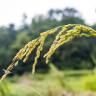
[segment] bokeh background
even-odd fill
[[[92,96],[96,96],[95,92],[96,90],[96,70],[95,72],[96,64],[96,38],[89,38],[84,37],[80,38],[76,38],[73,40],[62,46],[55,52],[54,56],[52,56],[50,64],[46,65],[42,56],[41,56],[39,60],[36,68],[36,72],[34,76],[33,77],[31,73],[32,69],[31,67],[34,60],[34,54],[30,56],[30,57],[26,63],[24,63],[20,61],[18,66],[14,68],[11,75],[1,83],[0,84],[0,96],[76,96],[74,95],[79,96],[79,94],[92,94]],[[92,27],[94,29],[96,29],[96,6],[96,1],[94,0],[7,0],[9,1],[4,0],[0,0],[0,70],[2,69],[6,69],[11,62],[12,59],[15,55],[25,44],[39,36],[40,33],[52,28],[63,25],[70,24],[80,24]],[[49,37],[47,42],[46,42],[44,50],[42,54],[48,50],[53,39],[53,37]]]

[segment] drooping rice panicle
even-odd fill
[[[2,80],[9,74],[10,74],[14,67],[18,65],[19,60],[23,60],[21,61],[26,62],[30,55],[33,51],[36,47],[37,48],[36,53],[35,59],[33,65],[32,63],[32,68],[33,70],[32,71],[34,75],[36,65],[43,49],[46,39],[49,35],[51,35],[55,33],[57,34],[54,41],[53,42],[50,47],[48,51],[47,52],[46,54],[45,52],[44,58],[46,59],[46,63],[48,63],[50,59],[57,49],[64,44],[70,41],[76,37],[80,37],[84,36],[88,37],[93,36],[91,37],[96,37],[96,30],[93,29],[87,26],[82,25],[78,24],[69,24],[67,25],[60,26],[56,28],[54,28],[45,32],[41,33],[39,37],[31,41],[27,44],[26,44],[24,48],[20,49],[20,50],[13,59],[11,64],[10,64],[6,70],[6,73],[2,76],[1,80]]]

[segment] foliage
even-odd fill
[[[85,76],[83,79],[84,86],[83,84],[83,86],[85,90],[87,90],[96,91],[96,74],[90,74],[92,75]]]
[[[27,44],[26,43],[25,47],[20,50],[13,59],[12,62],[7,69],[8,73],[7,71],[3,76],[1,80],[5,78],[6,76],[7,75],[8,75],[13,68],[18,65],[19,60],[23,60],[23,62],[26,62],[33,50],[37,47],[36,55],[34,61],[33,65],[32,63],[32,68],[33,68],[32,72],[34,75],[36,65],[43,49],[44,44],[46,39],[49,35],[51,35],[55,33],[57,33],[55,39],[51,45],[51,46],[46,54],[44,54],[44,58],[46,59],[46,64],[47,64],[52,56],[58,48],[67,42],[71,41],[72,40],[77,37],[83,37],[81,36],[90,37],[95,37],[96,35],[96,31],[89,27],[77,24],[67,24],[69,25],[60,26],[56,28],[49,30],[45,32],[41,33],[39,37],[31,41]]]
[[[26,22],[27,17],[25,13],[23,17],[22,18],[23,22],[21,22],[22,24],[18,28],[13,24],[9,24],[9,26],[4,26],[0,27],[0,69],[2,68],[6,68],[12,59],[14,55],[18,52],[19,49],[23,47],[26,43],[27,42],[31,41],[33,39],[37,38],[39,36],[40,32],[42,32],[55,27],[59,26],[63,24],[67,24],[72,23],[76,24],[78,20],[79,25],[80,24],[84,24],[80,21],[80,23],[77,18],[78,18],[83,21],[85,20],[78,14],[80,14],[77,9],[71,8],[66,8],[64,9],[52,9],[56,12],[52,13],[53,14],[52,19],[49,15],[50,12],[48,12],[44,17],[44,15],[40,15],[34,16],[34,17],[31,22],[31,24],[27,24]],[[77,39],[74,43],[74,41],[73,40],[71,45],[74,47],[70,49],[70,47],[67,47],[71,44],[67,45],[65,44],[62,48],[62,49],[57,50],[55,55],[52,59],[60,69],[67,68],[72,65],[72,67],[69,68],[71,68],[75,69],[75,64],[77,63],[77,60],[72,60],[71,57],[69,57],[68,57],[67,53],[68,54],[71,56],[71,50],[74,54],[73,50],[74,48],[78,48],[76,49],[80,48],[78,46],[83,44],[81,44]],[[20,63],[18,67],[18,68],[15,69],[15,73],[20,74],[24,73],[25,72],[31,71],[31,68],[30,63],[33,63],[34,59],[34,56],[30,56],[30,61],[29,59],[27,63],[24,67],[23,65],[25,64],[22,62],[18,62]],[[45,65],[43,59],[41,62],[42,57],[42,55],[39,60],[39,64],[40,63],[37,67],[39,69],[43,72],[48,72],[49,68],[49,65]],[[44,49],[42,54],[41,55],[48,50],[49,47],[53,40],[55,35],[50,35],[52,36],[48,36],[47,41],[46,39],[45,49]],[[87,49],[89,49],[88,51],[89,55],[88,55],[89,57],[91,53],[90,49],[91,50],[89,42],[88,43],[87,40],[83,39],[83,41],[86,41],[86,42],[83,42],[85,46],[82,46],[83,49],[86,49],[86,45],[85,43],[87,42],[88,44]],[[78,61],[80,64],[76,65],[77,67],[81,68],[83,67],[83,66],[81,67],[81,62]],[[87,54],[86,53],[86,52],[82,50],[81,49],[81,53]],[[70,18],[70,9],[71,10],[73,10],[71,14],[72,14]],[[84,63],[84,68],[87,68],[87,64],[85,64]],[[77,44],[74,46],[74,44],[75,42],[79,43],[77,46]],[[93,66],[91,62],[91,60],[90,63],[88,65]],[[72,22],[68,19],[71,18],[73,20]],[[60,54],[64,55],[63,57],[59,56]],[[63,12],[60,13],[60,11],[58,15],[58,12],[59,10]],[[66,49],[70,50],[70,53],[66,50]],[[94,40],[90,40],[92,44],[93,41]],[[68,58],[70,58],[70,61],[70,62],[66,62],[69,61]],[[71,65],[71,60],[73,61],[73,65],[72,63]],[[59,62],[63,63],[61,64],[57,63]],[[76,12],[73,11],[76,10]],[[87,61],[89,62],[90,61],[86,60]],[[64,16],[62,15],[65,14]],[[82,57],[81,60],[82,62]],[[59,18],[60,16],[60,20]],[[56,56],[56,60],[55,58]],[[66,60],[65,59],[66,56]],[[88,68],[90,68],[89,66]]]
[[[25,13],[24,16],[22,18],[21,26],[18,27],[18,28],[13,24],[9,24],[9,26],[4,26],[0,27],[0,69],[5,68],[7,68],[8,64],[10,64],[13,57],[26,43],[38,37],[40,33],[53,28],[59,26],[67,24],[79,24],[88,25],[84,23],[86,22],[85,21],[82,17],[79,11],[73,8],[67,8],[63,9],[50,9],[48,13],[44,15],[41,14],[41,15],[34,16],[30,24],[27,24],[27,17]],[[83,37],[81,38],[76,38],[73,40],[69,42],[58,48],[51,59],[52,62],[56,64],[56,67],[60,69],[60,70],[67,69],[93,69],[96,65],[95,61],[96,55],[96,40],[95,38],[91,38]],[[52,43],[55,37],[58,32],[54,33],[54,34],[47,37],[46,42],[44,45],[45,48],[44,48],[38,61],[39,64],[36,66],[39,72],[48,72],[49,70],[49,65],[46,65],[44,59],[43,61],[43,56],[47,51]],[[29,58],[25,64],[22,60],[19,60],[19,65],[16,67],[15,68],[12,73],[15,74],[22,74],[26,72],[30,72],[31,70],[31,64],[33,64],[35,55],[37,48],[37,46],[34,51],[33,49],[32,55],[29,56]]]
[[[92,75],[93,71],[91,70],[67,70],[61,71],[59,70],[51,64],[50,73],[46,74],[44,74],[38,73],[33,76],[31,76],[33,75],[28,73],[18,77],[16,76],[13,77],[14,79],[11,78],[9,79],[16,80],[15,82],[10,81],[11,91],[13,94],[13,96],[22,96],[20,95],[27,96],[62,96],[64,92],[65,93],[74,93],[78,94],[75,96],[79,96],[79,92],[80,93],[81,93],[80,95],[82,96],[82,94],[86,92],[87,94],[88,89],[85,89],[84,85],[86,80],[85,78],[89,75]],[[84,96],[86,96],[85,94]],[[95,96],[94,94],[93,96]],[[87,80],[88,82],[88,79]],[[29,90],[26,90],[27,89]]]
[[[2,84],[0,81],[0,96],[11,96],[10,88],[8,87],[10,87],[7,81],[3,81]]]

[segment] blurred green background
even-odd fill
[[[96,91],[96,76],[95,72],[96,62],[96,39],[94,38],[87,38],[83,37],[81,38],[76,38],[72,41],[62,46],[56,51],[54,55],[51,59],[52,64],[46,65],[43,60],[42,55],[40,58],[36,68],[36,72],[35,76],[32,76],[31,71],[31,67],[34,60],[34,54],[30,56],[29,60],[26,63],[26,64],[21,61],[20,61],[18,66],[14,69],[11,75],[4,82],[0,83],[0,96],[60,96],[58,95],[63,96],[62,94],[67,90],[71,95],[70,91],[75,92],[75,91],[82,92],[90,90],[92,91]],[[32,18],[30,25],[26,23],[27,17],[25,13],[22,18],[23,20],[22,25],[18,28],[15,27],[15,24],[9,24],[9,26],[6,26],[0,27],[0,69],[7,68],[7,67],[10,63],[12,59],[19,50],[20,49],[28,42],[33,39],[39,36],[40,32],[43,32],[47,30],[61,25],[72,24],[81,24],[89,26],[82,17],[77,9],[71,8],[67,7],[69,8],[61,9],[51,9],[46,13],[46,17],[45,15],[38,15]],[[50,37],[49,37],[45,45],[43,50],[44,50],[42,54],[43,54],[47,51],[50,46],[51,43],[54,38],[54,36]],[[93,24],[89,27],[96,28],[96,24]],[[77,87],[80,86],[79,88]]]

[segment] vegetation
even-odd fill
[[[94,84],[93,81],[91,80],[90,82],[90,78],[91,79],[89,76],[93,76],[91,77],[94,78],[96,77],[93,77],[96,75],[94,72],[95,72],[95,70],[91,71],[93,70],[71,70],[59,71],[56,67],[51,64],[50,65],[50,69],[49,74],[44,74],[36,73],[33,77],[32,74],[28,74],[28,73],[23,75],[23,76],[19,77],[21,76],[14,76],[13,78],[9,78],[8,81],[10,85],[11,91],[12,96],[22,96],[20,95],[27,96],[63,96],[65,94],[75,94],[72,96],[78,96],[86,93],[87,94],[90,90],[93,91],[93,94],[96,90],[91,90],[92,86],[94,85],[94,89],[95,87],[96,89],[96,84],[95,79],[93,79],[94,80]],[[89,85],[88,85],[87,81],[88,82],[92,83],[93,85]],[[91,95],[94,96],[96,95]],[[94,76],[92,75],[94,74]],[[84,96],[86,96],[85,94]],[[29,90],[26,90],[27,89]]]
[[[96,81],[96,74],[92,74],[92,75],[85,76],[84,79],[84,83],[83,81],[84,85],[84,89],[87,90],[96,91],[96,85],[95,87]]]
[[[30,24],[26,23],[27,18],[26,13],[23,17],[23,23],[18,28],[13,24],[9,24],[9,26],[1,26],[0,29],[0,70],[1,70],[5,71],[5,73],[2,78],[3,80],[11,71],[11,73],[4,83],[0,81],[0,96],[22,96],[20,95],[27,96],[59,96],[59,95],[63,96],[66,92],[71,94],[80,93],[84,93],[90,90],[91,91],[95,92],[96,90],[96,75],[95,71],[96,63],[96,59],[95,61],[96,55],[96,24],[91,25],[89,26],[76,9],[72,8],[66,8],[64,9],[50,9],[46,15],[41,15],[35,16]],[[35,75],[32,76],[29,72],[32,70],[32,71],[34,75],[35,69],[36,66],[37,71]],[[3,70],[6,69],[7,67],[7,71]],[[44,64],[46,63],[44,62],[48,63],[50,64]],[[9,77],[14,76],[11,78]],[[18,50],[21,49],[20,51]],[[28,89],[30,90],[25,90]]]
[[[10,87],[8,82],[7,81],[3,81],[2,84],[0,81],[0,96],[11,96],[10,88],[8,87]]]
[[[22,26],[20,26],[17,30],[16,27],[14,24],[10,24],[9,26],[4,26],[0,27],[0,65],[0,69],[5,68],[9,67],[7,66],[12,62],[10,62],[17,52],[28,42],[34,39],[39,37],[40,32],[44,32],[55,27],[67,24],[79,24],[88,25],[86,24],[84,18],[83,20],[80,14],[76,9],[70,8],[65,8],[64,10],[62,9],[55,9],[49,10],[49,11],[47,16],[40,15],[33,18],[31,24],[28,24],[23,22]],[[55,54],[51,59],[52,62],[56,64],[54,65],[61,70],[66,69],[93,69],[96,65],[95,61],[96,55],[95,56],[96,51],[95,46],[96,41],[95,38],[87,38],[83,36],[82,38],[76,38],[60,47],[54,54]],[[42,72],[48,72],[49,68],[49,65],[44,64],[43,56],[42,55],[49,49],[50,45],[55,38],[54,38],[58,32],[53,35],[48,36],[45,44],[44,45],[45,49],[44,47],[43,51],[41,55],[39,60],[38,58],[38,62],[37,69]],[[33,64],[35,56],[29,56],[29,58],[26,63],[26,64],[22,62],[22,60],[19,61],[19,65],[16,68],[12,73],[17,74],[22,74],[25,72],[31,71],[31,64]],[[37,50],[34,50],[33,55],[35,55],[36,51]],[[95,23],[94,26],[92,24],[92,28],[95,28]],[[27,16],[25,19],[23,16],[23,18],[26,22]],[[42,58],[42,62],[41,60]],[[9,50],[6,50],[7,49]]]
[[[57,49],[65,43],[72,40],[73,39],[77,37],[81,37],[83,36],[88,37],[92,37],[90,36],[95,37],[96,35],[96,31],[92,29],[89,27],[88,27],[81,25],[74,24],[70,24],[68,25],[62,26],[49,30],[46,32],[41,33],[40,35],[41,36],[31,41],[26,45],[25,46],[25,47],[20,50],[13,59],[12,62],[9,66],[6,71],[7,71],[3,76],[1,79],[1,80],[5,78],[6,76],[7,75],[8,75],[13,68],[18,65],[19,60],[23,60],[23,62],[26,62],[29,56],[36,47],[37,47],[36,55],[33,65],[32,64],[33,69],[32,71],[34,72],[32,72],[34,75],[36,65],[38,61],[38,59],[40,56],[41,52],[42,52],[45,41],[49,34],[50,35],[56,33],[57,33],[54,41],[49,50],[44,56],[46,59],[46,63],[50,62],[49,61],[49,60],[56,50]]]

